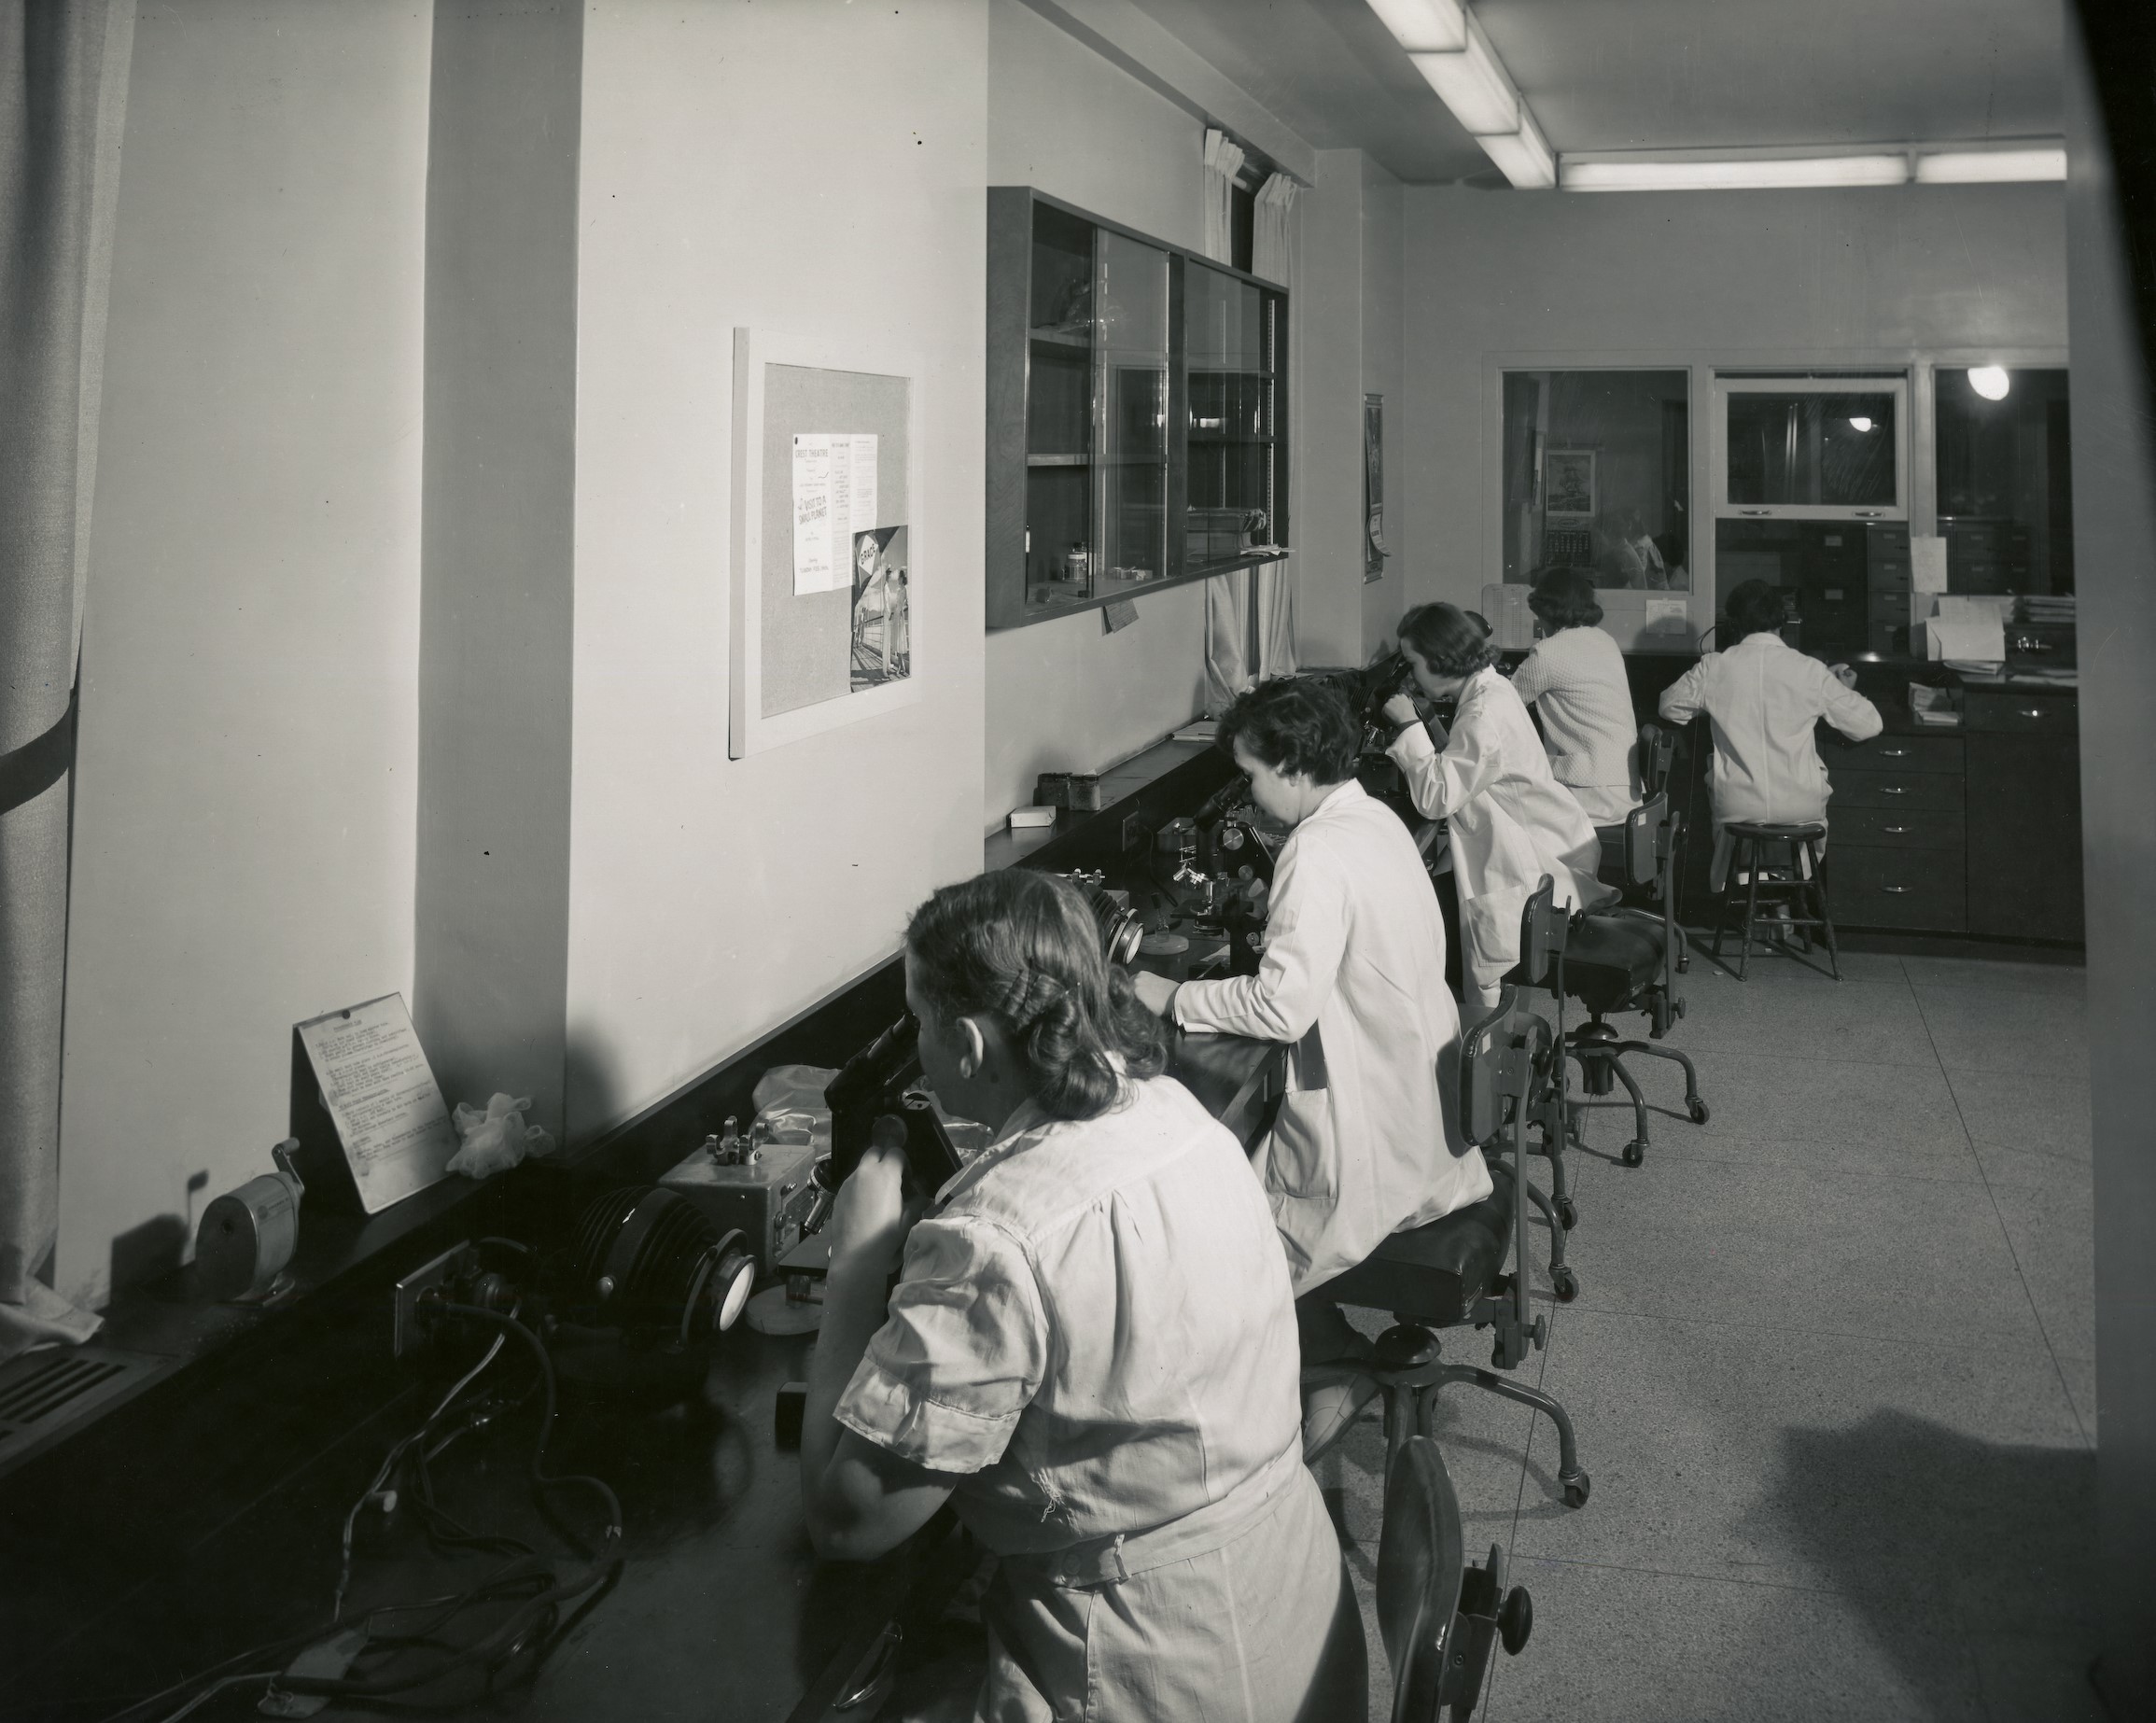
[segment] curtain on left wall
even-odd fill
[[[101,384],[105,301],[134,0],[0,0],[0,1361],[38,1343],[80,1342],[99,1323],[49,1287],[57,1226],[63,1024],[75,693]]]

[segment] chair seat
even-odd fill
[[[1732,837],[1778,842],[1820,841],[1826,837],[1826,827],[1820,822],[1794,823],[1776,823],[1739,821],[1727,823],[1722,829]]]
[[[1629,917],[1589,915],[1575,925],[1569,935],[1564,966],[1565,992],[1597,1014],[1614,1010],[1654,981],[1663,966],[1662,930],[1659,924]]]
[[[1320,1296],[1334,1302],[1390,1311],[1400,1319],[1439,1327],[1464,1324],[1475,1302],[1486,1295],[1502,1269],[1511,1242],[1516,1188],[1510,1168],[1494,1162],[1490,1167],[1494,1188],[1490,1198],[1422,1226],[1393,1234],[1366,1260],[1317,1289]]]

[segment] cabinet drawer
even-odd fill
[[[1888,774],[1897,777],[1912,773],[1961,775],[1965,768],[1964,742],[1958,735],[1913,735],[1883,734],[1860,743],[1833,745],[1822,756],[1840,793],[1842,771]]]
[[[1869,567],[1869,586],[1875,595],[1889,591],[1905,594],[1911,590],[1911,577],[1909,564],[1898,561],[1884,561],[1874,559]]]
[[[2067,735],[2078,733],[2078,698],[2070,693],[2034,693],[2007,689],[1967,687],[1964,693],[1964,724],[1972,731]]]
[[[1882,591],[1874,586],[1869,601],[1869,613],[1875,622],[1887,622],[1905,626],[1911,623],[1911,595],[1906,591]]]
[[[1845,807],[1956,810],[1962,809],[1964,787],[1960,776],[1947,772],[1898,771],[1861,771],[1829,763],[1832,795],[1829,817]]]
[[[1964,811],[1924,808],[1901,810],[1871,807],[1836,806],[1829,816],[1830,843],[1900,848],[1961,849],[1967,845]]]
[[[1958,849],[1902,849],[1844,845],[1830,840],[1826,867],[1831,912],[1839,926],[1904,929],[1948,932],[1965,932],[1967,925],[1967,886],[1964,853]]]

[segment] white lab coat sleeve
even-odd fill
[[[1183,1027],[1283,1043],[1299,1042],[1310,1030],[1337,985],[1346,948],[1349,887],[1340,858],[1324,843],[1292,842],[1283,851],[1273,882],[1261,966],[1255,975],[1183,983],[1175,995],[1174,1015]]]
[[[1426,819],[1448,818],[1468,805],[1504,774],[1500,738],[1475,716],[1465,712],[1452,729],[1445,750],[1438,752],[1422,725],[1410,726],[1387,751],[1401,768],[1417,810]]]
[[[1830,669],[1821,666],[1824,682],[1823,695],[1824,716],[1834,728],[1853,742],[1861,742],[1880,734],[1883,727],[1883,718],[1874,704],[1855,690],[1845,687]]]
[[[1539,648],[1530,652],[1510,678],[1512,687],[1523,704],[1531,705],[1550,688],[1551,682],[1544,654]]]
[[[1658,703],[1660,715],[1667,721],[1680,725],[1688,723],[1704,709],[1704,692],[1706,662],[1703,658],[1662,693]]]

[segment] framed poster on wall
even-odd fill
[[[1544,471],[1545,522],[1552,527],[1578,528],[1592,525],[1597,511],[1596,455],[1592,449],[1550,448],[1546,451]]]
[[[735,759],[887,712],[921,697],[922,631],[915,595],[918,580],[920,469],[918,364],[909,356],[737,328],[735,334],[731,553],[729,755]]]

